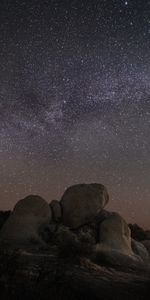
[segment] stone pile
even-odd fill
[[[69,187],[64,193],[60,201],[54,200],[49,204],[43,199],[41,197],[32,195],[18,201],[13,211],[5,223],[0,232],[0,243],[4,243],[13,246],[18,245],[21,247],[31,245],[44,245],[48,244],[48,239],[45,239],[45,232],[53,233],[53,236],[57,234],[61,228],[67,228],[67,232],[69,232],[76,237],[81,236],[81,232],[88,235],[94,243],[90,257],[92,259],[97,263],[101,263],[104,258],[109,263],[114,265],[123,264],[149,263],[150,241],[139,242],[131,238],[131,231],[125,220],[116,212],[109,212],[104,209],[109,200],[109,196],[106,187],[101,184],[93,183],[89,184],[80,184]],[[51,233],[47,236],[51,239]]]

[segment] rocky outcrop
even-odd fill
[[[108,202],[109,198],[108,193],[106,189],[103,185],[99,184],[93,183],[91,184],[81,184],[72,186],[67,189],[63,195],[61,199],[61,203],[63,214],[63,223],[71,228],[77,228],[87,223],[92,221],[95,216],[105,207]]]
[[[128,255],[132,255],[133,253],[131,246],[131,239],[130,230],[127,224],[123,218],[118,214],[116,213],[112,213],[110,217],[109,217],[100,224],[100,247],[98,247],[102,250],[108,249],[112,249],[122,253],[123,254]]]
[[[103,266],[98,266],[85,258],[81,259],[78,264],[74,264],[70,261],[60,258],[54,253],[31,253],[23,251],[19,251],[19,253],[8,253],[0,254],[0,282],[1,300],[14,300],[18,299],[25,300],[35,300],[39,299],[43,300],[47,300],[51,299],[56,300],[102,300],[136,300],[147,300],[150,293],[150,272],[148,269],[138,270],[125,270],[121,271],[114,268],[107,268]]]
[[[124,300],[128,299],[147,300],[147,296],[150,292],[150,267],[149,262],[150,244],[150,240],[139,242],[131,238],[131,231],[124,219],[117,213],[107,211],[103,209],[108,202],[108,194],[106,188],[100,184],[82,184],[68,188],[62,197],[61,202],[54,200],[49,205],[45,200],[38,196],[29,196],[19,201],[11,214],[4,224],[0,232],[0,283],[1,299],[6,300],[10,299],[35,300],[39,299],[46,300],[50,299],[95,300],[110,300],[119,299]],[[142,239],[145,234],[138,226],[132,226],[132,233],[137,237]]]
[[[118,214],[116,213],[112,213],[109,217],[100,224],[100,231],[99,242],[96,246],[95,251],[93,258],[96,262],[100,264],[105,261],[106,264],[109,264],[114,266],[125,265],[123,266],[132,264],[134,266],[137,264],[142,263],[142,259],[133,252],[131,245],[131,235],[130,230],[127,224],[123,218]]]
[[[49,224],[52,218],[52,214],[49,206],[47,202],[42,198],[38,196],[32,195],[17,202],[12,213],[8,219],[5,223],[0,232],[0,242],[11,244],[11,246],[18,244],[26,245],[29,244],[43,244],[44,242],[40,234]]]
[[[131,230],[123,218],[119,214],[104,210],[105,205],[108,203],[109,197],[106,189],[102,184],[93,183],[91,184],[80,184],[69,187],[62,196],[61,201],[54,200],[49,204],[39,196],[29,196],[19,201],[8,219],[3,226],[0,232],[0,242],[16,248],[24,248],[28,249],[41,247],[44,248],[55,247],[60,254],[68,259],[77,260],[81,257],[86,257],[100,265],[104,264],[116,266],[122,266],[131,265],[135,267],[144,264],[149,264],[149,256],[145,246],[133,239],[131,240]],[[139,232],[139,228],[134,225],[134,229]]]

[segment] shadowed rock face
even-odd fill
[[[103,259],[104,260],[109,264],[114,265],[128,265],[132,264],[134,265],[137,263],[142,263],[142,258],[134,253],[131,246],[131,237],[130,230],[127,224],[124,220],[120,215],[116,213],[112,213],[109,217],[100,224],[100,239],[99,237],[100,242],[96,245],[95,254],[93,258],[97,263],[101,263]]]
[[[1,229],[8,218],[10,216],[11,212],[12,211],[0,211],[0,231]]]
[[[42,239],[40,236],[39,232],[47,226],[51,220],[52,214],[49,206],[47,202],[39,196],[31,195],[19,201],[14,208],[13,212],[5,223],[0,232],[0,241],[2,242],[11,243],[12,245],[16,243],[28,244],[37,243],[43,243]]]
[[[145,230],[136,224],[129,224],[129,227],[131,231],[131,236],[134,240],[141,241],[147,239],[146,232]]]
[[[19,201],[16,205],[12,213],[3,226],[0,232],[0,280],[1,299],[6,300],[10,299],[35,300],[39,299],[84,300],[114,300],[118,299],[123,300],[147,300],[150,293],[150,273],[149,256],[145,246],[150,252],[150,241],[143,241],[144,246],[140,243],[132,239],[129,227],[124,220],[119,214],[106,211],[102,208],[108,203],[108,194],[106,188],[100,184],[82,184],[68,188],[62,197],[61,202],[53,201],[48,205],[46,201],[38,196],[29,196]],[[47,247],[38,247],[42,245]]]
[[[119,251],[123,254],[128,255],[132,255],[133,253],[131,246],[131,237],[130,230],[127,224],[123,218],[118,214],[116,213],[112,213],[112,215],[101,223],[100,228],[100,248],[103,249],[111,249]]]
[[[143,262],[148,263],[149,263],[149,254],[145,246],[140,242],[136,241],[133,239],[132,240],[131,244],[132,248],[132,249],[134,253],[142,258]]]
[[[63,212],[63,223],[68,226],[72,228],[76,228],[89,222],[105,207],[109,200],[109,198],[107,190],[104,186],[100,184],[93,183],[91,184],[81,184],[72,186],[67,189],[63,195],[61,199],[61,204]]]
[[[145,233],[145,240],[150,240],[150,230],[146,230]]]
[[[138,244],[133,243],[131,244],[131,235],[129,227],[125,221],[120,215],[116,213],[112,213],[109,217],[100,224],[100,239],[99,237],[100,242],[95,246],[95,252],[93,256],[93,260],[98,264],[100,264],[104,262],[109,265],[129,267],[130,266],[134,267],[142,265],[146,262],[148,263],[149,259],[148,254],[145,248]]]
[[[106,188],[100,184],[79,184],[68,188],[60,201],[54,200],[49,205],[45,200],[38,196],[31,195],[19,201],[16,205],[13,211],[0,232],[0,242],[8,244],[15,248],[25,246],[31,247],[38,246],[47,246],[51,243],[57,243],[59,234],[63,226],[67,229],[67,238],[65,242],[63,237],[61,240],[66,249],[70,249],[68,242],[72,243],[74,253],[78,252],[78,257],[85,251],[88,246],[89,249],[88,254],[90,258],[101,262],[104,258],[109,264],[118,265],[143,262],[149,262],[149,256],[147,250],[142,244],[133,240],[131,245],[131,234],[130,229],[125,221],[119,214],[106,211],[102,208],[108,203],[108,194]],[[62,245],[59,245],[62,250]]]
[[[150,257],[150,240],[145,240],[141,242],[145,247],[147,250],[149,254]]]
[[[57,222],[61,221],[62,217],[62,209],[59,201],[56,200],[52,200],[50,204],[50,206],[51,208],[54,221]]]

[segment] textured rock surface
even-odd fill
[[[145,300],[149,299],[150,289],[150,270],[125,270],[120,271],[113,268],[106,269],[106,267],[98,266],[83,258],[78,265],[76,264],[72,264],[69,260],[65,261],[56,256],[55,253],[32,253],[19,251],[19,253],[10,254],[5,252],[4,255],[0,253],[0,280],[1,300],[14,300],[18,299],[25,300],[47,300],[51,299],[56,300],[123,300]]]
[[[61,199],[61,203],[63,212],[63,223],[68,226],[72,228],[76,228],[89,222],[103,209],[108,202],[109,198],[106,188],[103,185],[94,183],[92,184],[81,184],[72,186],[67,189],[63,195]]]
[[[95,250],[95,252],[93,256],[93,260],[99,264],[100,264],[104,261],[108,264],[115,266],[123,266],[130,265],[135,266],[143,263],[143,261],[140,256],[134,254],[131,245],[131,241],[130,230],[127,224],[124,220],[119,214],[115,213],[111,213],[110,217],[109,217],[100,224],[99,240],[100,242],[96,245]]]
[[[40,233],[48,225],[51,220],[52,214],[49,206],[47,202],[39,196],[31,195],[19,201],[14,208],[13,212],[5,223],[0,232],[0,242],[12,243],[12,247],[15,243],[42,243],[42,239]]]
[[[130,230],[127,224],[123,218],[118,214],[116,213],[112,213],[110,217],[103,221],[100,225],[100,247],[101,249],[116,250],[126,255],[132,255],[133,253],[131,246],[131,241]]]
[[[112,267],[121,269],[126,268],[134,268],[134,269],[143,267],[145,263],[143,261],[139,256],[135,255],[128,255],[124,254],[119,251],[112,249],[101,249],[99,245],[100,244],[97,244],[95,253],[93,254],[92,259],[96,264],[101,265],[111,266]]]
[[[147,300],[150,293],[150,270],[149,257],[146,247],[150,253],[150,241],[143,241],[144,246],[140,243],[131,239],[130,229],[124,220],[119,214],[106,211],[102,208],[108,203],[108,193],[104,186],[97,184],[71,186],[64,194],[61,200],[61,204],[57,201],[53,201],[49,206],[45,200],[38,196],[29,196],[18,202],[10,216],[4,224],[0,232],[0,238],[1,242],[0,247],[0,295],[3,300],[13,299],[32,300],[66,299],[79,300],[114,300],[118,299],[125,300]],[[143,231],[135,224],[133,227],[136,236],[143,238]],[[63,213],[63,222],[70,226],[64,225],[61,218]]]
[[[103,210],[100,211],[94,218],[93,222],[97,223],[98,224],[102,222],[106,219],[108,219],[111,215],[112,213],[109,211],[107,211],[103,209]]]
[[[62,219],[62,209],[59,201],[55,200],[52,200],[50,204],[51,210],[52,208],[52,213],[54,221],[58,222],[59,221]]]
[[[149,263],[149,254],[145,246],[140,242],[136,241],[133,239],[132,240],[131,244],[132,248],[132,249],[134,253],[142,258],[143,262],[148,263]]]

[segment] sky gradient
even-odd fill
[[[110,201],[106,209],[120,212],[128,222],[136,222],[143,226],[150,227],[150,70],[150,1],[138,0],[68,1],[42,1],[38,0],[24,1],[1,0],[0,5],[0,209],[11,209],[17,201],[29,194],[39,194],[49,202],[53,199],[59,199],[67,186],[78,183],[97,182],[104,184],[109,189]]]

